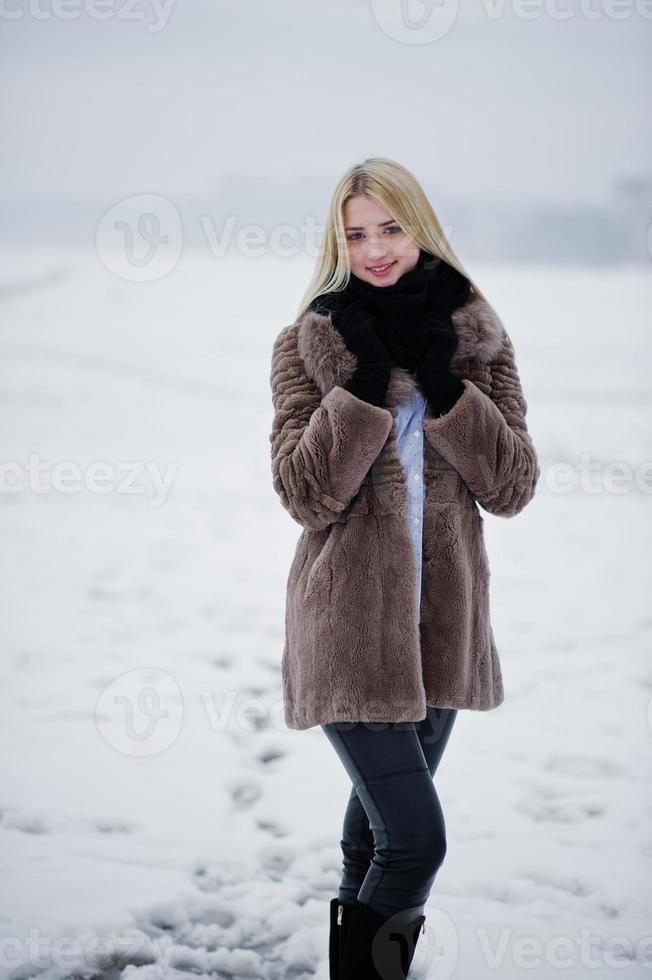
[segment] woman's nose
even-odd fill
[[[367,250],[366,255],[368,264],[378,263],[387,257],[388,253],[386,246],[382,245],[374,246],[370,246]]]

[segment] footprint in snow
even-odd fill
[[[247,809],[257,802],[261,795],[261,787],[256,783],[250,781],[239,783],[231,788],[230,793],[231,798],[235,806],[239,809]]]

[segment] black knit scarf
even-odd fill
[[[394,329],[409,325],[419,313],[426,311],[440,319],[443,324],[449,324],[452,313],[467,301],[471,288],[469,280],[444,260],[421,249],[419,258],[414,268],[403,274],[395,284],[383,286],[367,282],[351,273],[349,281],[343,290],[319,295],[311,304],[310,308],[324,314],[331,313],[333,324],[337,327],[339,317],[344,309],[357,299],[361,301],[382,320],[392,324]]]

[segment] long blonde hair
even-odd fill
[[[345,203],[355,195],[364,194],[381,204],[417,246],[450,264],[469,279],[472,296],[485,298],[466,271],[454,252],[424,191],[413,174],[399,163],[383,157],[371,157],[348,169],[340,180],[331,199],[321,251],[310,283],[301,301],[297,319],[305,313],[314,299],[323,293],[342,290],[347,285],[350,275],[350,266],[343,217]]]

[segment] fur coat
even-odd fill
[[[311,310],[280,331],[273,345],[270,380],[274,413],[270,437],[273,486],[290,515],[302,526],[287,580],[282,678],[285,720],[291,730],[336,721],[419,721],[426,716],[426,705],[483,710],[497,707],[504,699],[502,674],[490,619],[489,587],[490,573],[479,506],[490,514],[507,517],[518,514],[533,497],[541,470],[525,421],[527,407],[515,362],[513,345],[500,319],[487,301],[474,295],[452,317],[459,340],[450,369],[464,381],[464,391],[449,413],[435,418],[427,407],[423,422],[424,490],[421,597],[417,614],[416,561],[408,524],[408,494],[396,440],[396,404],[418,383],[407,370],[393,365],[384,408],[368,404],[343,388],[355,369],[356,360],[333,325],[331,317]]]

